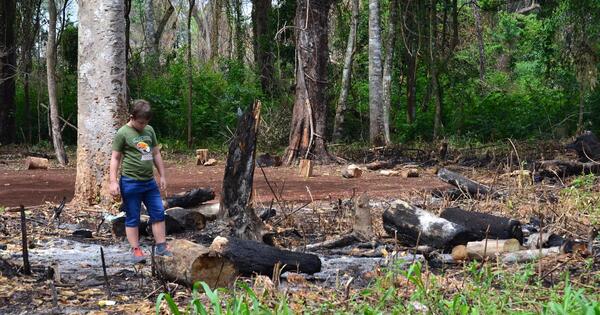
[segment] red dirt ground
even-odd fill
[[[282,197],[286,201],[310,201],[309,189],[314,200],[322,200],[342,198],[349,198],[352,194],[354,188],[357,193],[367,191],[372,197],[398,197],[402,194],[414,191],[424,191],[448,186],[428,173],[421,171],[419,178],[402,178],[398,176],[388,177],[380,175],[376,172],[365,172],[360,179],[345,179],[340,176],[341,166],[316,166],[314,170],[315,176],[307,179],[298,176],[296,168],[281,167],[275,168],[264,168],[267,177],[273,188],[277,191],[284,185]],[[29,206],[42,204],[46,201],[58,203],[65,195],[69,201],[74,194],[75,168],[40,170],[24,170],[22,166],[11,163],[6,165],[0,165],[0,206],[17,206],[21,204]],[[224,166],[222,161],[216,166],[211,167],[197,166],[190,161],[183,164],[167,163],[166,167],[168,188],[166,193],[169,195],[198,187],[212,187],[218,195],[221,189]],[[273,196],[260,169],[256,167],[254,182],[255,188],[255,200],[269,204]]]

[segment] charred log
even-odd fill
[[[486,237],[490,239],[517,239],[521,245],[523,242],[523,236],[521,224],[518,220],[515,220],[490,214],[464,210],[460,208],[446,208],[441,212],[440,217],[456,224],[463,226],[479,239],[485,239]]]

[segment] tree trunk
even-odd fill
[[[211,60],[215,60],[219,54],[219,26],[222,7],[221,0],[212,0],[212,29],[210,38],[211,50]]]
[[[49,103],[49,107],[51,119],[53,143],[58,162],[62,166],[66,166],[67,162],[67,158],[62,139],[59,116],[58,113],[58,105],[56,81],[56,64],[57,58],[56,33],[56,28],[57,12],[56,5],[54,0],[48,0],[48,7],[49,18],[48,29],[48,38],[46,48],[47,79]]]
[[[272,6],[271,5],[271,0],[253,0],[253,9],[252,13],[253,29],[253,35],[254,53],[255,61],[260,77],[261,86],[264,94],[273,95],[273,80],[274,64],[273,52],[271,48],[271,44],[273,39],[273,33],[269,25],[270,20],[269,18]]]
[[[390,130],[391,93],[392,67],[394,55],[393,51],[395,46],[396,38],[396,22],[398,18],[398,0],[390,0],[390,13],[388,25],[388,34],[386,44],[385,59],[383,69],[383,126],[386,145],[391,143]]]
[[[253,191],[253,180],[256,157],[256,141],[259,128],[261,103],[258,101],[249,106],[249,110],[239,119],[238,125],[235,136],[230,145],[228,153],[224,176],[221,199],[221,215],[229,219],[232,226],[232,234],[238,238],[262,241],[263,225],[256,215],[250,204]]]
[[[155,28],[154,5],[154,0],[144,0],[145,22],[144,28],[145,42],[145,46],[146,58],[152,58],[150,59],[157,58],[158,48],[155,44],[155,35],[156,31]]]
[[[585,89],[583,83],[579,82],[579,108],[578,117],[577,130],[577,134],[579,134],[583,131],[584,127],[583,125],[584,123],[585,102]]]
[[[39,29],[40,21],[40,14],[41,0],[28,0],[21,3],[21,16],[22,21],[21,26],[23,37],[21,44],[21,55],[22,73],[24,100],[24,105],[25,119],[24,123],[25,133],[25,143],[32,143],[32,134],[33,130],[31,118],[31,106],[30,79],[33,65],[32,60],[32,55],[36,37]]]
[[[296,50],[296,84],[295,99],[289,139],[289,144],[284,157],[285,165],[291,165],[297,158],[307,158],[310,154],[312,159],[330,163],[331,157],[327,151],[325,138],[327,105],[325,98],[325,89],[327,85],[328,43],[328,13],[331,4],[329,0],[325,0],[308,4],[308,0],[298,0],[295,19],[296,30],[295,34]]]
[[[355,51],[357,30],[359,19],[359,14],[360,4],[359,0],[352,0],[352,15],[350,28],[345,55],[341,86],[340,96],[337,104],[334,123],[333,134],[333,142],[339,142],[343,136],[344,128],[345,112],[347,108],[347,100],[351,83],[351,79],[353,59]]]
[[[16,124],[15,120],[16,108],[15,98],[16,52],[15,32],[16,12],[16,4],[15,0],[3,0],[0,4],[0,144],[14,143],[16,135]]]
[[[417,57],[416,52],[406,52],[407,60],[407,83],[406,87],[407,99],[407,123],[410,124],[414,123],[416,116],[416,90],[417,82],[416,84],[417,75],[416,77],[417,65]]]
[[[235,17],[235,44],[236,58],[239,63],[243,63],[245,54],[244,39],[244,35],[242,6],[242,0],[233,0],[234,11]],[[266,22],[268,23],[268,19]]]
[[[195,7],[195,0],[189,0],[189,7],[187,19],[187,55],[188,77],[188,89],[187,124],[187,144],[188,148],[191,148],[193,143],[192,132],[192,108],[193,86],[193,68],[191,56],[191,52],[192,48],[191,43],[191,25],[193,8]]]
[[[369,136],[371,145],[378,146],[385,144],[385,138],[383,116],[383,101],[382,97],[383,89],[383,83],[381,55],[381,36],[379,0],[369,0],[369,114],[370,121]]]
[[[127,116],[127,106],[125,100],[126,91],[125,34],[124,5],[123,0],[79,0],[79,8],[78,87],[78,131],[77,170],[74,203],[87,204],[110,203],[113,199],[108,190],[109,168],[112,141],[117,129],[124,124]]]
[[[475,20],[475,26],[478,44],[479,54],[479,72],[480,80],[484,82],[485,74],[485,49],[483,36],[483,32],[481,20],[481,14],[478,2],[477,0],[472,0],[472,7],[473,13]]]

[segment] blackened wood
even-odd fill
[[[235,135],[229,147],[223,182],[221,198],[221,215],[229,219],[232,225],[232,235],[244,239],[262,240],[262,234],[263,224],[250,206],[253,188],[253,181],[255,166],[256,143],[259,126],[261,105],[260,101],[255,101],[239,120]]]
[[[22,241],[22,246],[23,268],[23,274],[27,275],[31,275],[31,270],[29,261],[28,250],[27,229],[26,224],[25,209],[23,205],[21,205],[20,208],[21,227]]]
[[[578,136],[575,141],[565,146],[566,149],[576,151],[580,162],[589,162],[592,160],[596,161],[600,160],[600,141],[595,134],[590,131],[585,131],[582,135]]]
[[[554,178],[557,176],[561,178],[575,175],[594,174],[600,174],[600,164],[593,162],[584,163],[575,161],[548,160],[539,162],[536,166],[537,172],[537,178],[541,177],[545,177]]]
[[[101,259],[103,271],[103,275],[105,284],[105,288],[107,292],[107,294],[109,298],[112,296],[108,279],[106,268],[105,258],[104,254],[103,247],[100,247]]]
[[[170,208],[165,211],[165,216],[175,221],[178,226],[178,230],[191,230],[196,231],[205,228],[206,220],[202,214],[198,210],[194,209],[186,209],[178,207],[174,208]]]
[[[190,208],[196,206],[204,202],[212,200],[216,197],[213,189],[209,188],[198,188],[183,193],[171,196],[166,198],[166,208],[175,208],[173,207]]]
[[[271,155],[268,153],[266,153],[259,156],[258,156],[257,160],[257,164],[262,167],[277,167],[282,165],[282,162],[281,157],[275,155]]]
[[[489,195],[495,198],[501,196],[501,194],[494,191],[490,188],[477,182],[467,178],[459,174],[443,168],[438,171],[438,177],[444,181],[452,185],[457,187],[466,194],[474,198],[484,198]]]
[[[463,226],[479,239],[485,239],[487,230],[487,239],[517,239],[521,245],[523,242],[523,238],[522,227],[520,221],[509,218],[498,216],[492,214],[470,211],[454,207],[456,208],[446,208],[441,212],[440,217],[456,224]]]
[[[274,266],[279,263],[282,268],[281,272],[290,271],[311,274],[321,271],[321,261],[317,255],[290,251],[276,248],[263,243],[250,240],[245,240],[234,238],[229,238],[217,237],[211,245],[210,249],[228,259],[242,275],[251,276],[257,274],[272,276]]]
[[[384,229],[390,236],[395,237],[404,245],[413,246],[417,245],[426,245],[443,249],[450,249],[456,245],[465,244],[469,241],[473,241],[479,239],[473,233],[461,225],[449,221],[417,207],[412,206],[403,201],[398,201],[389,209],[384,212],[382,216]]]

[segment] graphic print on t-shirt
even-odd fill
[[[153,160],[153,157],[151,151],[151,146],[147,143],[151,143],[151,138],[148,136],[141,136],[133,138],[133,142],[135,146],[141,153],[141,159],[142,161],[146,161]]]

